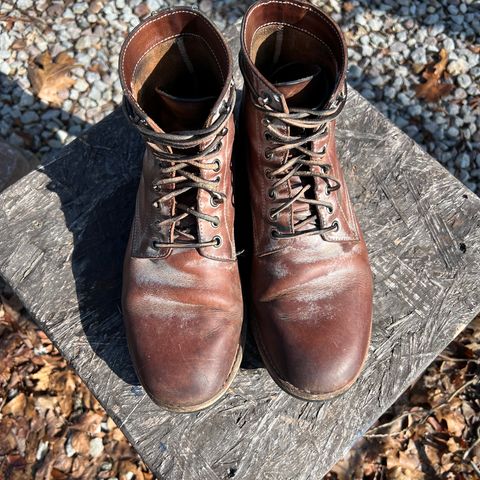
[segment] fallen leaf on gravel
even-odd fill
[[[75,65],[73,58],[65,52],[60,53],[53,60],[49,52],[45,52],[36,59],[34,63],[29,66],[28,72],[28,76],[35,94],[42,100],[55,106],[60,106],[62,102],[61,92],[72,87],[75,81],[70,75],[70,71]]]
[[[449,94],[454,87],[452,84],[444,83],[441,81],[444,75],[448,60],[447,50],[443,49],[440,52],[440,59],[438,62],[427,65],[422,76],[427,81],[415,87],[417,97],[425,100],[428,102],[436,102],[441,98]]]

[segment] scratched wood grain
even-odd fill
[[[343,396],[325,403],[308,403],[297,400],[280,391],[262,367],[253,345],[249,345],[243,367],[223,401],[201,413],[174,415],[160,409],[150,401],[136,379],[127,352],[120,309],[121,263],[132,215],[143,143],[117,111],[61,151],[59,155],[0,195],[0,274],[10,283],[38,322],[107,410],[159,478],[173,480],[263,479],[287,480],[320,479],[349,448],[480,310],[480,200],[353,90],[338,127],[338,145],[351,195],[366,237],[375,279],[374,331],[368,362],[358,382]],[[235,48],[238,34],[234,28],[227,33]]]

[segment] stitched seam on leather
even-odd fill
[[[320,12],[316,9],[310,8],[309,6],[291,2],[287,1],[271,0],[270,1],[258,3],[250,12],[245,24],[245,32],[247,29],[247,27],[253,12],[255,10],[260,7],[273,3],[285,5],[285,4],[308,11],[313,14],[317,17],[326,22],[326,24],[330,27],[331,31],[335,33],[341,44],[343,43],[342,39],[339,33],[332,20],[327,16]],[[341,49],[342,60],[345,61],[343,49]]]
[[[252,36],[252,41],[250,46],[250,50],[252,50],[253,43],[255,34],[261,29],[265,27],[276,25],[282,25],[286,27],[291,28],[304,33],[315,39],[325,47],[333,58],[334,59],[335,57],[332,51],[328,45],[322,40],[314,34],[300,27],[290,24],[282,22],[269,22],[258,27],[255,31]]]
[[[204,253],[207,257],[215,260],[228,261],[235,261],[235,257],[232,253],[232,248],[231,251],[231,257],[226,259],[224,256],[216,255],[209,253]],[[200,233],[201,238],[205,238],[205,234],[202,221],[198,221],[198,226]],[[225,144],[217,156],[221,156],[227,149]],[[227,217],[226,214],[226,208],[223,204],[223,214],[224,220],[225,222]],[[232,245],[230,236],[227,225],[225,228],[227,232],[228,238],[230,245]],[[229,122],[231,117],[234,113],[231,113],[228,120],[226,124]],[[215,247],[203,247],[209,250]],[[224,167],[225,169],[225,164]]]
[[[124,54],[122,60],[122,73],[125,69],[125,59],[126,53],[130,44],[137,35],[145,28],[156,21],[165,18],[169,16],[178,14],[183,13],[191,15],[200,18],[205,25],[214,32],[227,56],[225,57],[229,58],[228,52],[223,39],[214,26],[207,20],[201,15],[193,11],[189,10],[177,10],[170,12],[166,12],[147,21],[133,34],[127,42],[123,50]]]
[[[223,213],[226,224],[226,229],[230,247],[230,253],[232,258],[235,258],[235,247],[234,242],[232,238],[230,230],[226,221],[227,219],[227,209],[226,202],[224,202],[223,209]],[[231,139],[227,147],[227,144],[225,150],[226,153],[230,152],[229,156],[224,161],[224,169],[228,166],[231,170],[231,159],[232,155],[233,145],[231,145]],[[229,127],[232,116],[230,116],[226,123]],[[233,197],[233,187],[229,187],[232,188],[231,196]],[[229,157],[230,162],[226,161]],[[225,177],[227,172],[225,170]],[[233,172],[232,175],[233,177]],[[233,221],[234,223],[234,218]]]
[[[348,216],[346,215],[341,202],[339,202],[337,197],[337,202],[346,223],[352,232],[352,236],[354,240],[358,240],[358,233],[352,226],[348,220]],[[353,241],[347,234],[343,236],[337,236],[335,240],[344,241]],[[347,205],[352,204],[349,197],[347,194]],[[334,136],[333,130],[330,130],[330,137]],[[339,169],[341,168],[339,159],[337,157],[337,161],[339,165]],[[349,208],[350,214],[352,213],[351,205]],[[332,138],[329,137],[329,142],[332,142]],[[336,152],[336,144],[334,147]],[[345,184],[345,178],[344,181]],[[328,232],[327,235],[328,237]]]
[[[214,58],[218,68],[220,74],[222,79],[222,82],[225,83],[225,78],[221,69],[220,64],[212,48],[208,44],[203,37],[199,35],[190,33],[179,33],[181,34],[176,34],[161,40],[157,42],[148,49],[139,59],[135,65],[132,75],[132,78],[135,78],[138,66],[145,56],[153,49],[159,45],[166,42],[171,39],[180,37],[185,36],[191,36],[196,37],[203,41],[203,42],[210,52]]]

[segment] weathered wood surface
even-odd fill
[[[375,301],[373,340],[365,370],[356,385],[342,397],[326,403],[308,403],[294,399],[278,389],[261,365],[253,346],[249,346],[243,366],[226,397],[214,407],[197,414],[171,414],[153,405],[137,382],[127,351],[120,309],[121,264],[132,213],[142,151],[141,140],[117,111],[62,151],[61,155],[27,176],[0,196],[0,274],[12,285],[40,326],[44,329],[121,428],[159,478],[171,480],[265,479],[286,480],[319,479],[347,450],[480,310],[480,200],[355,92],[350,90],[349,100],[338,126],[338,144],[348,184],[369,248],[375,280]]]

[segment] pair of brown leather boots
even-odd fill
[[[252,214],[253,236],[251,275],[251,327],[266,367],[278,385],[292,395],[307,400],[324,400],[344,392],[356,379],[366,358],[371,331],[372,281],[366,247],[351,204],[335,149],[335,121],[345,105],[347,56],[345,41],[337,24],[314,6],[295,0],[263,0],[252,5],[245,16],[241,34],[240,66],[245,80],[241,116],[244,153],[238,157],[237,171],[248,170],[248,188]],[[218,29],[199,11],[177,7],[154,14],[130,33],[120,54],[120,75],[125,95],[125,113],[147,142],[133,223],[124,268],[123,309],[130,351],[140,381],[156,403],[175,412],[195,411],[211,405],[226,392],[240,366],[244,339],[243,301],[234,238],[234,215],[231,158],[235,127],[234,118],[235,91],[231,53]]]

